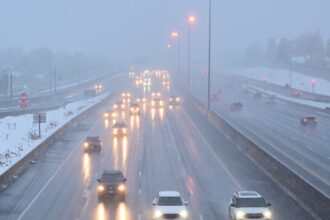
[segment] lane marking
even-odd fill
[[[220,159],[216,153],[213,148],[204,137],[203,135],[198,129],[192,120],[185,111],[184,109],[183,111],[182,111],[185,116],[188,120],[192,127],[204,143],[206,145],[208,149],[215,158],[220,165],[223,169],[225,172],[236,186],[237,187],[240,189],[242,189],[241,185],[239,183],[231,173],[225,165],[223,161]]]
[[[199,216],[200,220],[204,220],[202,214],[199,214]]]
[[[52,181],[57,175],[63,167],[65,163],[66,163],[76,150],[80,148],[83,142],[83,140],[78,143],[63,161],[46,183],[41,189],[35,196],[24,210],[19,216],[17,219],[17,220],[21,220],[27,212],[37,200]],[[84,133],[85,134],[84,137],[98,126],[101,120],[100,118],[91,128],[91,129]]]
[[[139,171],[139,175],[141,178],[142,174],[142,171]]]
[[[141,220],[141,215],[139,213],[137,217],[139,219],[137,220]]]
[[[140,188],[138,191],[138,195],[140,196],[142,191]]]

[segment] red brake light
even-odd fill
[[[304,118],[304,122],[308,122],[308,119],[306,118]]]

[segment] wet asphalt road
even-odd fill
[[[175,190],[180,191],[185,200],[189,201],[189,219],[204,220],[228,219],[228,206],[230,198],[235,190],[256,190],[273,204],[274,220],[290,220],[295,219],[304,220],[313,219],[304,209],[276,184],[251,161],[232,143],[225,136],[220,133],[189,103],[188,99],[183,98],[183,104],[179,108],[170,110],[166,107],[162,109],[151,110],[148,104],[144,107],[143,112],[140,116],[130,116],[126,119],[129,129],[129,135],[124,138],[111,138],[111,122],[103,119],[103,113],[117,98],[111,99],[106,106],[97,110],[60,139],[33,165],[8,188],[0,194],[0,219],[32,219],[36,220],[51,219],[92,219],[143,220],[152,218],[152,207],[151,203],[159,190]],[[97,197],[97,179],[104,169],[121,169],[124,173],[128,180],[126,185],[127,193],[125,202],[111,201],[99,203]],[[84,154],[82,147],[82,142],[87,135],[99,135],[104,143],[101,153]],[[123,85],[123,90],[132,91],[134,97],[145,95],[149,97],[150,93],[148,89],[144,90],[133,85],[127,86]],[[159,83],[155,82],[151,90],[161,91],[164,98],[178,92],[165,90]]]

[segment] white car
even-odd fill
[[[231,219],[234,220],[246,220],[250,219],[259,220],[271,220],[272,218],[272,213],[270,209],[271,204],[266,202],[262,196],[258,193],[254,191],[238,191],[240,192],[235,192],[231,200],[229,208],[229,214]]]
[[[157,196],[152,203],[154,207],[153,216],[154,219],[169,219],[167,218],[176,219],[186,219],[188,216],[188,212],[186,207],[188,204],[188,202],[184,201],[180,193],[175,191],[160,191]]]

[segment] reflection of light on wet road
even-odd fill
[[[105,207],[103,203],[99,203],[97,207],[97,220],[104,220],[108,219],[106,217],[106,212]]]
[[[166,86],[166,91],[169,92],[170,90],[170,86]]]
[[[143,103],[142,105],[143,109],[143,112],[146,113],[146,108],[147,110],[146,105],[146,103]]]
[[[135,126],[134,127],[135,119],[134,121],[135,117],[134,119],[135,116],[130,116],[130,129],[133,130]]]
[[[128,154],[127,156],[128,145],[128,141],[127,137],[124,137],[122,141],[123,146],[122,147],[122,170],[125,174],[126,172],[127,168],[126,164],[127,166],[127,158]]]
[[[114,165],[114,169],[118,169],[118,139],[119,138],[115,137],[113,139],[113,153]]]
[[[129,218],[129,214],[128,209],[125,203],[120,203],[117,208],[116,213],[116,218],[114,219],[119,220],[128,220]]]
[[[105,128],[106,129],[108,129],[109,125],[109,120],[107,119],[104,120]]]
[[[194,195],[195,187],[195,183],[192,177],[190,176],[188,176],[185,181],[186,181],[186,185],[188,190],[190,194],[190,195]]]
[[[132,115],[130,118],[130,129],[133,130],[136,128],[137,130],[140,126],[140,116],[138,115]]]
[[[164,119],[164,108],[160,108],[159,111],[161,121],[162,120]]]
[[[85,153],[83,159],[83,166],[84,182],[85,182],[89,179],[90,173],[90,157],[88,153]]]
[[[157,109],[153,108],[151,110],[151,117],[153,121],[155,118],[156,110]]]

